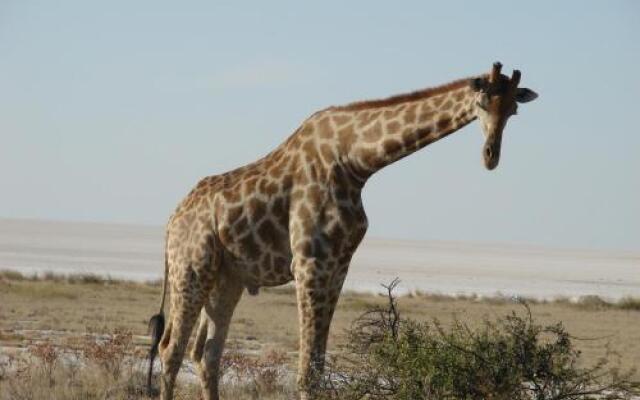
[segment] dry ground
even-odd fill
[[[30,339],[39,338],[43,330],[62,331],[70,336],[91,332],[113,332],[117,327],[129,330],[135,335],[145,335],[148,318],[157,311],[161,289],[161,285],[103,280],[92,276],[77,277],[66,279],[56,276],[34,280],[11,273],[0,273],[0,347],[18,347],[27,345]],[[620,363],[626,368],[637,366],[640,359],[640,303],[635,299],[619,305],[611,305],[597,298],[587,298],[577,304],[562,300],[544,303],[532,302],[530,306],[536,321],[543,324],[562,321],[570,333],[579,338],[604,340],[580,340],[575,343],[583,353],[583,362],[593,364],[609,349],[619,353]],[[263,289],[258,296],[244,295],[235,313],[230,334],[229,347],[245,351],[276,349],[288,352],[293,362],[297,345],[297,315],[294,291],[290,286],[278,289]],[[414,294],[399,298],[400,310],[403,316],[426,322],[435,318],[446,324],[456,318],[471,325],[481,323],[484,318],[494,319],[512,312],[523,312],[523,307],[507,299],[457,298],[423,294]],[[346,339],[345,331],[364,310],[376,304],[384,305],[386,298],[376,294],[346,293],[341,297],[332,325],[329,347],[330,351],[339,351]],[[140,346],[148,343],[145,337],[135,339]]]

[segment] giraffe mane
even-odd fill
[[[477,77],[470,77],[457,80],[438,86],[415,91],[413,92],[396,95],[387,98],[381,99],[358,101],[344,105],[331,107],[332,110],[339,111],[356,111],[368,109],[386,107],[409,102],[421,100],[469,85],[472,79]]]

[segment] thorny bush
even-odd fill
[[[349,333],[351,341],[347,355],[334,360],[325,381],[327,399],[374,399],[439,400],[448,399],[471,400],[481,399],[544,400],[629,399],[640,394],[640,383],[631,379],[634,371],[622,372],[609,366],[606,357],[591,367],[579,367],[580,352],[574,348],[573,338],[560,323],[544,326],[536,323],[527,304],[523,303],[524,316],[514,312],[496,321],[486,320],[481,327],[474,329],[459,320],[446,328],[437,321],[427,324],[401,318],[393,291],[399,281],[395,280],[388,287],[388,306],[371,309],[355,321]]]
[[[120,329],[116,329],[114,333],[105,337],[101,340],[97,340],[90,336],[87,336],[83,350],[85,358],[101,367],[107,373],[115,379],[120,375],[124,362],[125,358],[129,356],[133,350],[132,332]]]
[[[228,352],[223,356],[221,366],[221,376],[225,376],[230,379],[237,385],[246,385],[249,383],[255,385],[255,390],[258,394],[267,395],[273,394],[280,390],[286,377],[287,371],[287,358],[285,353],[275,350],[268,350],[262,354],[260,358],[254,358],[239,352],[233,351]]]

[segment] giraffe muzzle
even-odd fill
[[[500,143],[494,143],[488,143],[484,145],[483,151],[483,155],[485,167],[489,170],[492,170],[496,168],[499,162],[500,154]]]

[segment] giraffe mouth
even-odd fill
[[[497,167],[499,163],[500,153],[500,143],[486,143],[483,149],[483,155],[484,163],[485,167],[489,170],[493,170]]]

